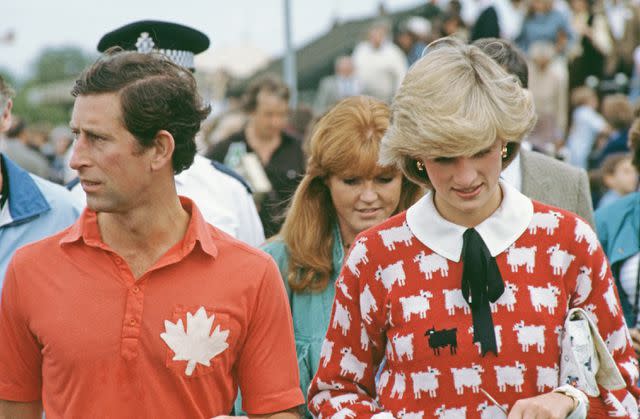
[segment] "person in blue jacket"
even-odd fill
[[[623,311],[633,342],[636,352],[640,354],[640,233],[640,192],[636,192],[627,195],[610,205],[598,209],[595,213],[595,218],[598,237],[609,260],[619,294]],[[632,160],[635,167],[640,171],[640,118],[635,118],[629,130],[628,143],[632,153]]]
[[[6,156],[0,153],[0,289],[1,289],[7,267],[12,256],[19,247],[53,234],[69,226],[78,218],[80,210],[73,205],[70,193],[63,187],[29,173],[13,162]],[[12,99],[13,91],[0,76],[0,133],[4,132],[9,128],[11,123]]]

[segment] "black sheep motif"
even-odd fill
[[[449,329],[437,330],[433,327],[425,331],[425,336],[428,336],[428,341],[429,345],[433,350],[435,355],[440,355],[440,348],[445,348],[448,346],[450,350],[450,354],[455,354],[457,350],[457,328]]]

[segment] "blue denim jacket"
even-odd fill
[[[78,218],[80,210],[72,205],[70,194],[64,187],[45,180],[29,173],[14,163],[5,156],[0,154],[0,160],[6,174],[7,179],[3,178],[3,182],[8,182],[9,188],[9,198],[0,212],[0,289],[1,289],[9,262],[18,248],[51,235],[69,226]]]

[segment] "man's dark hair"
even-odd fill
[[[472,45],[476,46],[505,69],[508,73],[517,77],[521,83],[523,88],[528,88],[528,69],[526,57],[513,43],[505,39],[493,38],[482,38],[475,41]]]
[[[159,130],[165,130],[172,134],[175,142],[175,148],[172,159],[174,173],[178,173],[192,165],[196,151],[195,136],[199,130],[201,122],[207,117],[210,111],[210,106],[205,106],[197,91],[196,82],[189,70],[174,63],[160,53],[141,53],[112,48],[82,73],[76,81],[72,91],[73,97],[109,93],[119,93],[123,121],[127,130],[133,134],[144,148],[149,147]]]
[[[258,95],[263,91],[276,96],[287,102],[289,101],[290,93],[288,86],[282,82],[282,80],[276,76],[272,75],[267,75],[251,82],[247,88],[245,95],[244,110],[249,113],[253,112],[257,107]]]

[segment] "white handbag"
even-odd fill
[[[596,397],[600,394],[598,384],[608,390],[616,390],[625,388],[626,384],[604,342],[596,326],[583,309],[579,308],[574,308],[569,310],[565,320],[564,329],[561,342],[560,385],[569,384],[579,389],[589,396]]]

